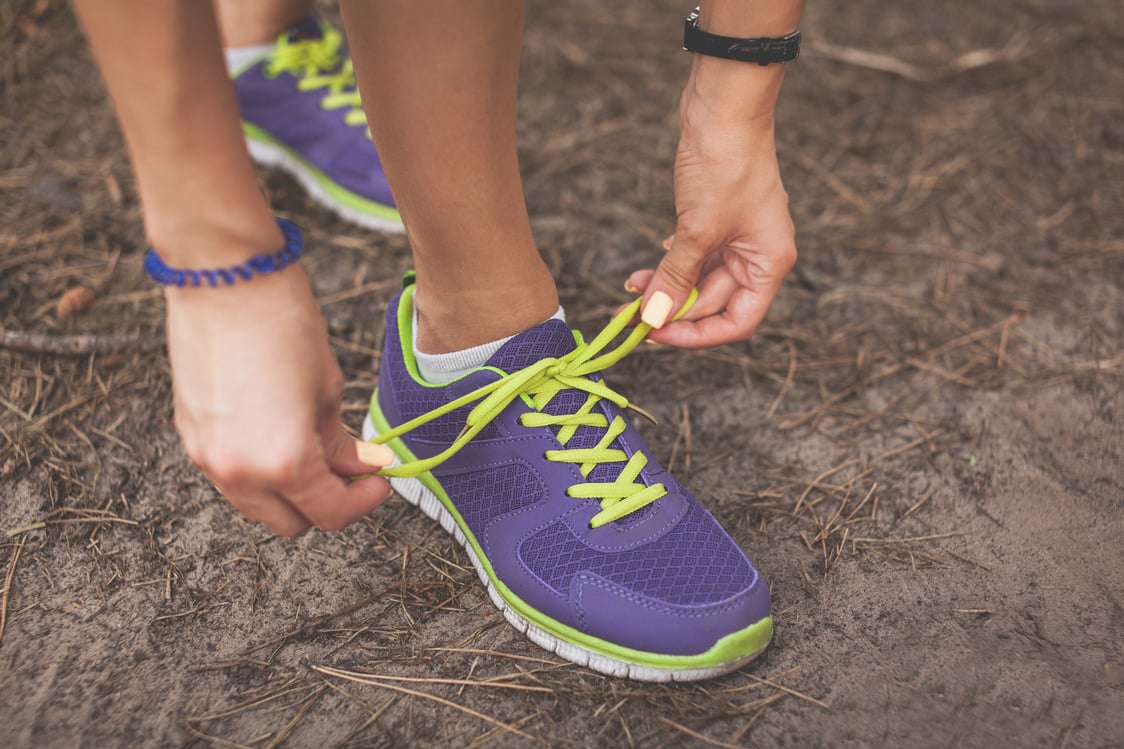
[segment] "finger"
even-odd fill
[[[655,271],[650,269],[642,269],[633,272],[625,282],[624,289],[630,293],[639,294],[645,291],[655,275]],[[723,263],[720,254],[716,253],[709,257],[703,264],[700,277],[707,279],[714,273],[722,269]],[[692,310],[683,316],[691,320],[693,312],[695,317],[700,316],[695,311],[703,300],[707,288],[704,281],[700,286],[700,295],[691,309]],[[728,294],[722,300],[722,304],[712,310],[708,315],[724,307]],[[718,295],[717,291],[711,291],[711,295]],[[623,304],[617,311],[623,310]],[[671,240],[670,236],[667,241]]]
[[[277,494],[266,491],[233,489],[215,484],[216,488],[224,498],[250,521],[263,525],[275,534],[292,539],[302,534],[311,527],[310,521]]]
[[[698,320],[721,312],[727,307],[732,296],[741,286],[726,269],[720,269],[704,276],[699,285],[699,295],[695,302],[680,319],[689,320]]]
[[[366,515],[384,502],[391,492],[389,483],[383,477],[373,476],[350,482],[331,472],[326,462],[322,460],[305,470],[298,478],[282,489],[283,496],[296,510],[319,528],[329,531],[339,530]]]
[[[322,426],[322,438],[325,457],[331,470],[338,475],[346,477],[368,474],[393,463],[396,457],[391,449],[383,445],[358,440],[347,434],[335,416],[329,416]]]
[[[655,273],[655,271],[650,269],[644,269],[633,272],[628,278],[625,283],[625,290],[630,293],[636,294],[643,293],[646,289]]]
[[[689,240],[686,233],[677,231],[672,240],[671,248],[664,257],[645,290],[641,316],[643,321],[656,329],[663,327],[684,304],[699,276],[703,263],[713,248],[705,245],[701,240]]]
[[[742,288],[733,293],[724,311],[694,321],[680,320],[669,324],[662,329],[648,334],[652,341],[682,348],[705,348],[748,339],[762,322],[775,294],[775,288],[769,294]]]

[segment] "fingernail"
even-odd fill
[[[661,244],[661,245],[665,251],[670,251],[671,247],[672,238],[668,236]]]
[[[357,452],[359,460],[367,465],[375,467],[384,467],[390,465],[394,460],[395,456],[392,450],[384,445],[367,442],[360,442],[357,446]]]
[[[625,291],[632,294],[637,294],[642,293],[640,289],[631,284],[631,282],[626,280],[624,287]]]
[[[656,291],[650,297],[642,312],[641,318],[643,322],[657,329],[661,328],[666,322],[671,311],[673,302],[670,296],[666,293],[662,291]]]

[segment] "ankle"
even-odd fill
[[[312,12],[312,3],[308,0],[286,0],[279,2],[246,5],[228,0],[216,3],[224,47],[231,48],[272,43],[285,30]]]
[[[418,314],[418,323],[416,344],[419,351],[431,354],[441,354],[465,349],[498,340],[521,332],[548,319],[557,312],[559,305],[557,291],[551,279],[548,287],[537,290],[525,288],[516,293],[507,290],[496,292],[461,292],[457,294],[415,294],[415,304]]]

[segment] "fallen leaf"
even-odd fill
[[[56,317],[61,320],[83,312],[91,305],[95,297],[94,291],[82,286],[76,286],[66,291],[59,299],[56,305]]]

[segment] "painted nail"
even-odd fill
[[[357,444],[357,452],[359,460],[364,464],[375,467],[384,467],[389,465],[394,461],[395,455],[389,448],[384,445],[366,442],[361,442]]]
[[[673,302],[670,296],[666,293],[662,291],[656,291],[650,297],[641,314],[641,318],[644,323],[648,324],[657,329],[662,328],[666,322],[671,312]]]
[[[624,287],[625,291],[632,294],[640,294],[642,290],[632,285],[630,281],[626,280]]]

